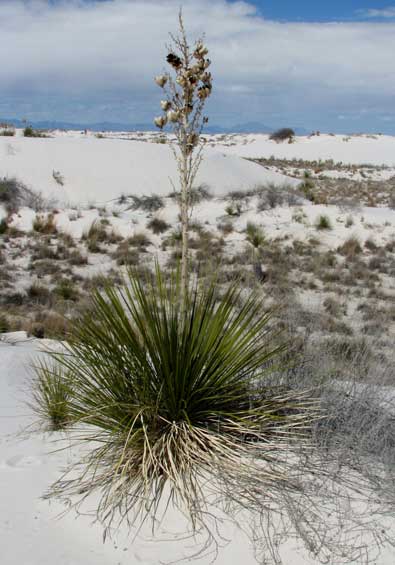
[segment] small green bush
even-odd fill
[[[330,220],[328,216],[323,214],[316,219],[315,226],[317,230],[330,230],[332,229],[332,225]]]
[[[23,135],[24,137],[33,138],[47,138],[48,136],[47,134],[42,131],[36,130],[31,126],[26,126],[23,131]]]
[[[126,209],[131,209],[135,210],[140,209],[146,212],[150,213],[155,212],[164,207],[164,202],[163,198],[154,194],[149,196],[142,196],[140,197],[132,195],[127,198],[132,199],[132,204]]]
[[[43,234],[56,234],[57,230],[53,213],[46,216],[42,214],[36,214],[32,227],[33,227],[33,231]]]
[[[282,128],[277,130],[270,135],[269,139],[278,142],[293,139],[295,136],[295,132],[293,129],[289,128]]]
[[[158,235],[168,230],[171,226],[166,221],[159,218],[153,218],[149,220],[147,224],[147,228],[152,230],[154,234]]]
[[[3,333],[7,332],[10,330],[10,326],[7,317],[1,314],[0,315],[0,334]]]
[[[359,240],[356,236],[352,236],[348,237],[340,247],[339,245],[338,252],[345,256],[349,259],[354,259],[356,255],[362,254],[362,248],[361,244]]]
[[[0,136],[7,137],[11,137],[15,136],[15,129],[13,128],[5,128],[1,130],[0,131]]]
[[[5,234],[8,230],[8,222],[6,218],[2,218],[0,221],[0,235],[1,235]]]
[[[60,365],[46,361],[41,361],[35,368],[35,376],[32,382],[32,400],[29,404],[45,428],[51,431],[59,431],[67,428],[71,423],[71,417],[69,404],[72,393],[72,382],[71,373]]]
[[[265,235],[263,229],[257,225],[252,222],[248,222],[246,230],[246,238],[248,242],[253,246],[253,248],[257,249],[262,246],[265,242]]]
[[[79,294],[78,290],[72,281],[67,279],[63,279],[55,286],[54,292],[57,296],[66,301],[72,301],[74,302],[78,300]]]

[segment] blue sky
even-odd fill
[[[253,4],[257,7],[260,13],[264,16],[271,19],[277,19],[283,21],[319,21],[317,22],[364,20],[371,10],[384,10],[391,6],[391,1],[381,0],[333,0],[329,1],[321,0],[253,0]],[[378,20],[383,19],[383,15],[376,14],[375,19]]]
[[[196,38],[204,31],[213,63],[214,91],[206,109],[211,123],[226,126],[254,122],[276,127],[291,126],[324,131],[343,132],[357,131],[395,133],[395,0],[334,0],[330,2],[302,0],[255,0],[240,2],[221,0],[183,0],[185,21],[190,38]],[[6,49],[0,50],[0,118],[25,118],[32,121],[55,120],[86,124],[107,121],[130,124],[149,123],[158,112],[160,94],[153,81],[153,76],[164,69],[165,46],[170,31],[176,31],[180,0],[116,0],[96,2],[89,0],[0,0],[0,33]]]

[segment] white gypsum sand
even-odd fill
[[[102,204],[117,198],[123,194],[145,195],[154,194],[167,195],[173,191],[172,181],[177,188],[178,173],[171,149],[165,144],[119,139],[99,139],[94,136],[75,135],[59,135],[55,133],[53,137],[45,138],[25,138],[19,135],[14,138],[0,137],[0,177],[15,177],[28,187],[48,198],[53,198],[61,203],[86,204],[91,202]],[[294,185],[298,182],[283,175],[266,170],[258,165],[232,155],[225,155],[220,151],[207,147],[204,153],[203,162],[196,179],[196,185],[205,183],[214,194],[221,194],[238,189],[252,189],[255,185],[270,182],[279,185],[287,184]],[[54,177],[54,171],[62,176],[63,185],[59,184]]]

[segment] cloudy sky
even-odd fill
[[[215,90],[207,108],[211,124],[230,126],[250,121],[276,126],[290,125],[325,131],[378,131],[395,134],[395,6],[381,0],[260,0],[244,2],[220,0],[182,0],[185,20],[191,40],[204,31],[211,56]],[[148,123],[157,111],[160,93],[151,78],[165,68],[165,48],[169,31],[176,31],[180,0],[23,0],[0,0],[0,30],[2,41],[0,53],[0,118],[25,118],[29,120],[59,120],[87,124],[102,121],[129,123]]]

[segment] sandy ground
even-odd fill
[[[324,160],[332,159],[336,162],[341,162],[345,164],[370,164],[379,166],[384,165],[391,167],[395,167],[395,137],[382,135],[378,136],[364,135],[357,136],[333,135],[324,134],[310,137],[306,136],[296,137],[294,142],[290,144],[286,142],[277,143],[269,139],[269,135],[259,134],[249,134],[245,135],[235,135],[222,140],[220,136],[213,136],[211,139],[216,148],[221,150],[225,153],[251,158],[268,157],[272,156],[285,159]]]
[[[0,137],[0,177],[15,177],[32,189],[43,194],[46,198],[54,198],[62,203],[83,204],[95,203],[102,204],[125,194],[145,195],[152,194],[168,195],[173,189],[172,181],[177,188],[177,171],[172,151],[167,145],[120,139],[99,139],[94,136],[57,135],[50,138],[23,138],[20,131],[15,138]],[[195,185],[206,184],[214,194],[221,194],[230,190],[247,189],[263,183],[270,182],[279,185],[286,183],[297,184],[295,180],[274,172],[268,171],[256,164],[247,161],[235,155],[228,155],[207,146],[204,153],[204,158]],[[62,176],[64,181],[63,186],[57,183],[53,176],[54,171]]]

